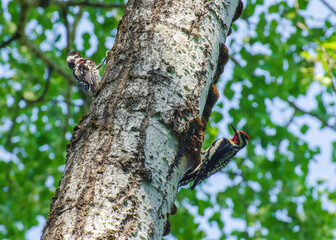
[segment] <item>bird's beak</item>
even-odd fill
[[[231,124],[231,126],[234,131],[235,135],[239,136],[238,135],[238,132],[236,128],[235,128],[233,124]]]

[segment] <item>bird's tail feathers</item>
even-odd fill
[[[199,181],[196,177],[192,185],[189,189],[191,191],[193,191],[195,187],[199,184]]]
[[[184,186],[188,184],[189,183],[194,180],[197,174],[197,172],[192,170],[188,170],[184,175],[180,181],[179,182],[178,187]]]

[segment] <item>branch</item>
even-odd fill
[[[336,10],[325,0],[321,0],[321,1],[325,6],[329,8],[329,10],[333,12],[335,14],[336,14]]]
[[[5,146],[8,146],[10,143],[11,139],[13,135],[17,124],[16,120],[17,116],[18,118],[20,106],[19,108],[19,102],[22,100],[26,101],[27,105],[29,104],[33,104],[42,101],[46,94],[48,90],[49,85],[50,81],[51,71],[50,68],[48,74],[46,81],[46,84],[42,94],[38,99],[32,101],[28,100],[27,101],[24,97],[20,97],[17,102],[17,104],[15,108],[14,113],[11,120],[12,121],[12,125],[8,133],[6,142]]]
[[[8,133],[7,138],[5,145],[5,146],[9,146],[10,142],[11,144],[11,139],[14,133],[14,131],[16,127],[17,124],[16,119],[18,117],[19,113],[19,103],[22,99],[23,98],[19,98],[15,107],[15,108],[11,121],[12,121],[12,125]]]
[[[69,23],[67,17],[67,8],[62,8],[60,9],[61,15],[62,16],[64,20],[64,24],[66,29],[66,40],[67,44],[66,47],[67,53],[69,53],[71,48],[70,47],[70,30]]]
[[[67,71],[60,67],[60,65],[52,60],[35,45],[25,36],[22,36],[21,39],[20,38],[22,44],[24,45],[34,53],[37,57],[41,59],[50,70],[54,70],[56,72],[64,78],[71,82],[75,84],[75,80],[74,80],[72,75]]]
[[[20,0],[20,6],[21,8],[19,20],[17,31],[18,37],[20,37],[24,35],[25,33],[25,27],[27,23],[28,19],[28,14],[29,6],[27,2],[22,0]]]
[[[16,32],[11,38],[4,42],[0,44],[0,49],[5,47],[11,43],[13,41],[19,38],[19,34]]]
[[[52,5],[60,6],[60,7],[79,6],[83,6],[101,8],[105,8],[109,9],[114,8],[124,8],[125,6],[125,4],[114,4],[99,2],[89,2],[88,0],[80,1],[82,2],[72,1],[61,1],[51,0],[50,3]]]
[[[112,3],[114,4],[109,3],[97,2],[89,2],[88,0],[80,1],[68,1],[48,0],[50,1],[42,0],[36,0],[31,2],[30,1],[30,6],[39,7],[47,7],[51,5],[58,6],[62,8],[66,8],[72,6],[82,6],[100,8],[104,8],[108,9],[115,8],[125,8],[125,4],[118,4]]]
[[[15,40],[19,39],[20,37],[24,35],[24,30],[27,23],[28,17],[28,11],[29,7],[26,1],[21,0],[20,3],[20,12],[19,21],[17,25],[17,29],[13,36],[11,38],[4,42],[0,44],[0,49],[6,46]]]
[[[66,79],[70,82],[75,83],[75,82],[71,74],[65,71],[56,63],[45,54],[35,45],[27,38],[24,32],[26,24],[27,24],[28,16],[28,12],[30,5],[26,1],[22,0],[20,0],[20,7],[21,9],[20,14],[19,21],[17,25],[17,30],[15,34],[8,40],[1,44],[0,47],[1,48],[7,45],[13,41],[17,39],[19,39],[22,45],[24,45],[34,53],[37,57],[41,58],[41,59],[50,70],[54,70],[60,75]]]
[[[51,74],[52,70],[50,69],[48,69],[48,75],[47,77],[45,86],[42,93],[40,97],[39,97],[35,100],[30,100],[24,99],[27,103],[28,104],[34,104],[39,102],[43,100],[45,96],[48,91],[50,82]]]
[[[237,59],[231,54],[229,56],[230,60],[232,60],[234,64],[240,67],[241,67],[241,65]]]
[[[336,127],[331,125],[320,116],[318,114],[310,112],[308,112],[300,108],[291,101],[288,101],[289,105],[291,105],[295,110],[313,117],[319,120],[319,122],[320,120],[323,126],[324,124],[324,126],[336,131]]]
[[[333,79],[332,72],[331,73],[332,69],[332,63],[331,65],[330,60],[324,48],[325,47],[321,47],[322,52],[323,52],[325,57],[328,64],[328,70],[329,76],[331,80],[332,86],[336,94],[336,84]]]
[[[289,126],[292,122],[295,116],[295,112],[294,115],[293,113],[291,117],[285,126],[287,129]]]
[[[77,13],[73,24],[72,24],[71,39],[70,43],[71,42],[73,43],[75,39],[76,34],[77,26],[78,25],[80,21],[84,11],[83,8],[80,7],[80,9],[78,13]]]

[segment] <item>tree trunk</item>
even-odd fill
[[[169,215],[177,193],[177,183],[188,166],[197,165],[204,136],[203,132],[212,107],[218,97],[214,85],[223,69],[228,54],[224,43],[238,6],[238,0],[226,1],[182,0],[129,0],[123,18],[119,24],[115,45],[109,53],[106,69],[102,78],[100,90],[93,99],[89,112],[81,118],[67,147],[66,165],[64,174],[52,200],[49,216],[43,232],[42,239],[160,239],[165,229],[167,233]]]

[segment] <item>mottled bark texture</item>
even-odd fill
[[[66,169],[51,203],[50,213],[41,239],[160,239],[164,231],[167,233],[167,223],[177,192],[177,184],[186,168],[197,163],[204,135],[205,125],[212,106],[219,96],[214,85],[223,69],[228,57],[227,49],[224,44],[238,6],[238,0],[217,0],[213,1],[199,0],[130,0],[119,26],[114,47],[110,51],[100,90],[93,99],[89,112],[80,120],[67,147]]]

